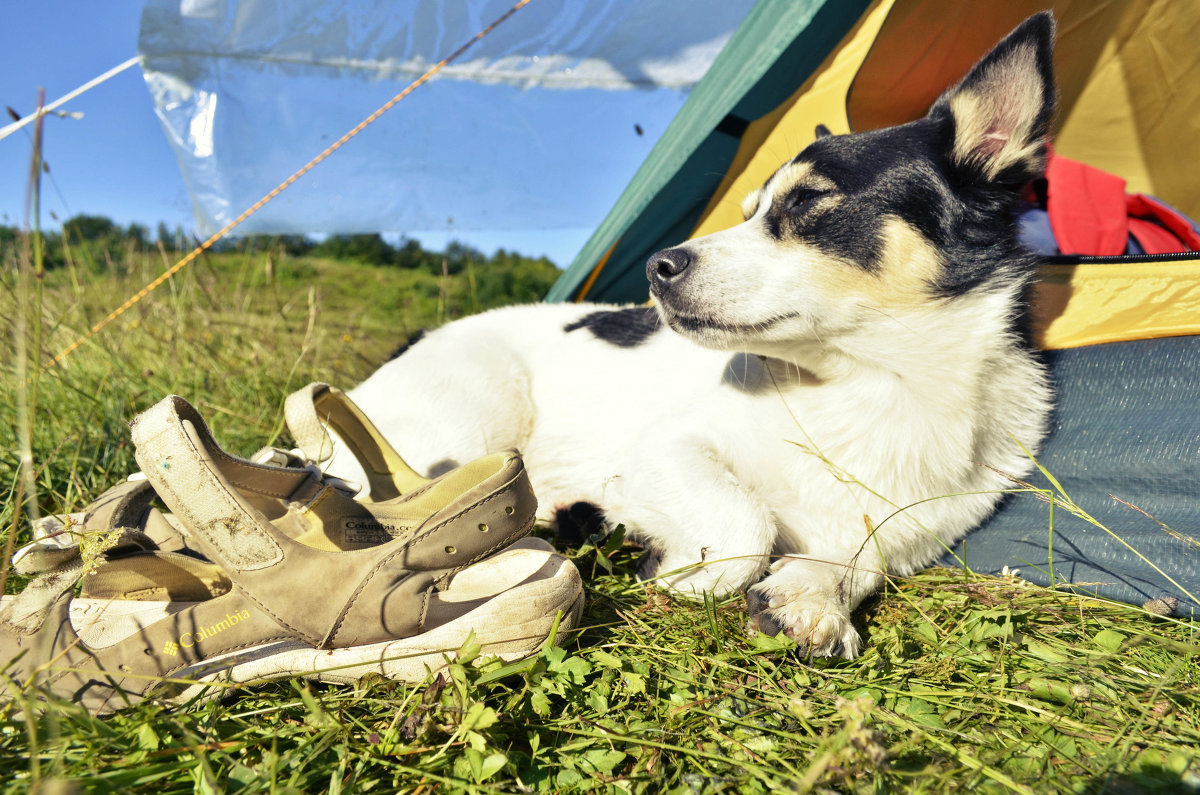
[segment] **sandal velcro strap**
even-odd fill
[[[326,430],[326,424],[332,421],[328,415],[323,423],[316,407],[317,402],[333,389],[327,384],[314,382],[291,394],[285,399],[284,414],[288,429],[297,445],[310,460],[320,463],[329,459],[334,453],[333,439]]]
[[[220,450],[200,414],[182,397],[169,396],[136,418],[131,425],[137,461],[156,491],[193,532],[216,551],[222,564],[243,571],[271,567],[283,559],[282,549],[245,502],[234,495],[227,484],[235,478],[218,478],[202,448],[216,456],[221,467],[242,476],[237,480],[254,481],[257,485],[265,481],[286,482],[295,477],[291,490],[267,488],[285,498],[311,476],[306,471],[256,465],[230,456]],[[195,432],[191,435],[185,423]]]

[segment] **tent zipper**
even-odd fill
[[[1122,264],[1163,261],[1185,261],[1200,260],[1200,251],[1155,254],[1108,256],[1064,255],[1057,255],[1044,258],[1044,264],[1059,265],[1098,264]]]

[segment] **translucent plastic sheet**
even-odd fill
[[[753,1],[683,2],[663,0],[535,0],[479,42],[437,80],[423,86],[243,225],[239,231],[306,233],[580,228],[598,223]],[[147,0],[138,43],[147,84],[188,186],[201,232],[211,232],[225,224],[398,91],[509,8],[512,0],[478,0],[389,2],[305,0]]]

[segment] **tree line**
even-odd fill
[[[451,241],[443,251],[426,250],[417,240],[402,238],[398,245],[391,244],[378,233],[332,235],[319,240],[300,235],[272,235],[254,234],[223,239],[213,247],[213,251],[275,251],[286,255],[357,261],[365,264],[425,271],[436,275],[461,273],[473,267],[493,267],[514,268],[523,264],[557,274],[557,268],[546,258],[530,258],[501,248],[490,256],[462,242]],[[161,246],[171,252],[188,251],[201,241],[188,236],[181,227],[171,230],[161,222],[153,238],[145,225],[133,223],[123,227],[104,216],[80,214],[61,223],[61,231],[44,232],[45,267],[50,268],[64,265],[70,253],[68,247],[80,255],[76,259],[98,263],[124,252],[153,250]],[[16,228],[0,226],[0,247],[14,244],[19,234]]]

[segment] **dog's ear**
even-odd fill
[[[1047,135],[1055,104],[1055,90],[1052,61],[1055,26],[1052,13],[1047,11],[1029,17],[1003,40],[974,67],[963,80],[940,97],[930,111],[930,117],[952,125],[953,132],[949,157],[954,164],[985,180],[1021,184],[1040,175],[1045,165]]]

